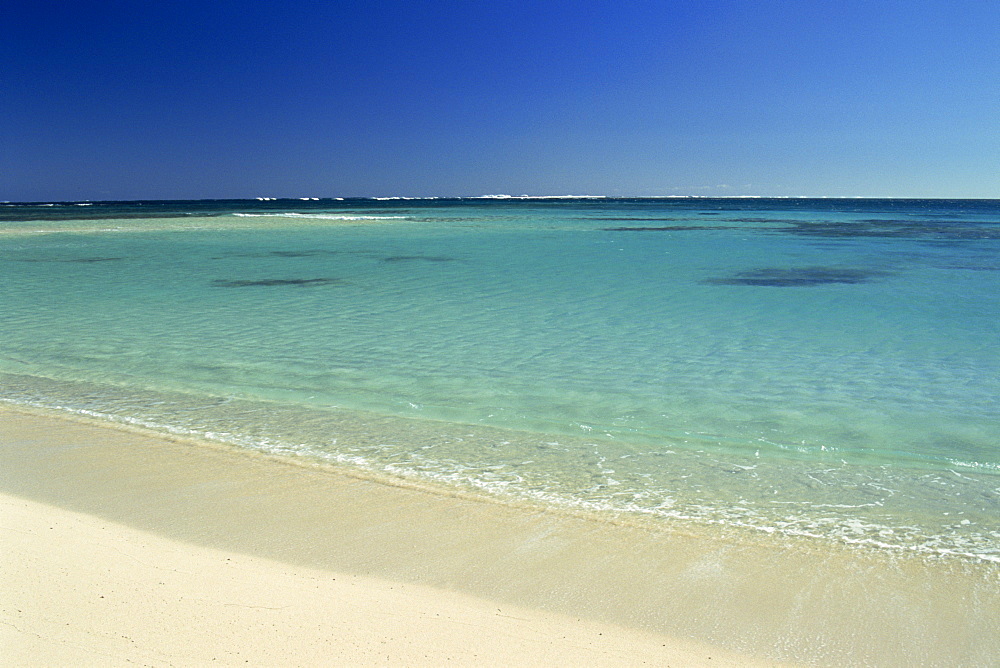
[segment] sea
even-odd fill
[[[722,528],[893,553],[1000,564],[1000,200],[533,197],[467,197],[0,203],[0,400],[14,406],[58,411],[257,451],[366,476],[518,504],[693,530]]]

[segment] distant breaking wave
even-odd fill
[[[607,195],[517,195],[496,194],[492,195],[484,195],[467,197],[466,199],[500,199],[504,200],[509,199],[608,199]]]
[[[282,213],[235,213],[231,215],[242,217],[277,217],[311,219],[342,220],[348,221],[359,220],[380,220],[407,219],[407,216],[354,215],[326,214],[311,214],[288,212]]]

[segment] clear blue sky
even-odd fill
[[[183,0],[146,2],[14,0],[4,3],[4,36],[0,43],[0,201],[297,196],[536,194],[1000,197],[1000,3],[992,0],[684,1],[404,1],[364,2]]]

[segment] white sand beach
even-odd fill
[[[442,588],[306,566],[174,539],[115,521],[3,493],[0,498],[0,663],[7,666],[110,665],[185,666],[208,665],[362,665],[399,666],[480,665],[568,666],[708,666],[773,665],[702,643],[586,619],[512,605]],[[139,481],[162,503],[163,483],[186,468],[195,483],[205,485],[206,462],[260,472],[251,459],[162,440],[159,451],[142,453],[133,448],[151,445],[156,439],[117,430],[4,410],[0,413],[3,445],[43,440],[63,453],[81,452],[101,438],[119,447],[131,442],[133,456],[152,457],[162,476],[159,486],[146,477]],[[83,497],[100,500],[124,518],[141,519],[150,509],[131,504],[121,491],[137,484],[122,477],[118,485],[94,484],[83,467],[65,471],[59,482],[71,504]],[[160,505],[158,509],[191,524],[201,511],[207,524],[219,519],[219,508],[192,508],[180,494],[172,507]],[[248,517],[231,517],[232,539],[248,529]],[[114,460],[102,464],[116,471]]]
[[[543,666],[598,665],[716,666],[779,665],[989,665],[996,655],[1000,598],[996,568],[951,560],[936,562],[736,532],[697,533],[596,519],[369,479],[265,456],[55,413],[0,409],[0,653],[3,665],[520,665]]]
[[[370,665],[393,666],[484,665],[573,666],[708,666],[747,665],[746,658],[688,641],[503,604],[440,589],[283,564],[276,561],[190,545],[86,515],[4,495],[0,499],[0,529],[3,535],[0,588],[2,664],[10,666],[135,664],[153,666],[228,665]]]

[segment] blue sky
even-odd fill
[[[0,41],[0,200],[522,194],[1000,197],[1000,3],[989,0],[830,1],[579,2],[419,2],[227,2],[62,2],[15,0],[5,6],[5,38]]]

